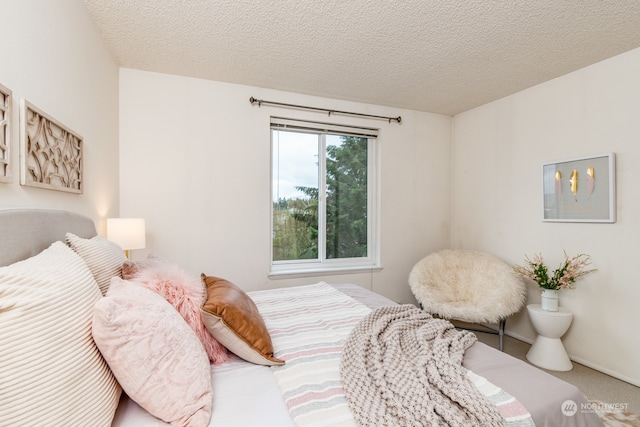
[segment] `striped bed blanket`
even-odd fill
[[[351,331],[365,317],[371,313],[371,309],[325,283],[253,292],[249,294],[258,307],[270,332],[276,356],[286,361],[284,365],[271,367],[293,421],[298,427],[321,427],[358,426],[347,403],[340,372],[340,364],[343,346]],[[469,378],[482,394],[496,405],[509,427],[533,425],[530,415],[522,405],[506,392],[475,373],[469,372]]]

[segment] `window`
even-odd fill
[[[271,122],[272,156],[272,274],[280,274],[364,268],[368,269],[377,266],[376,217],[376,143],[377,131],[372,129],[340,126],[272,117]]]

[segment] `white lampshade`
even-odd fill
[[[145,248],[146,243],[145,238],[145,220],[141,218],[107,218],[107,239],[117,244],[126,251]]]

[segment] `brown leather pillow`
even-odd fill
[[[207,299],[200,309],[205,326],[215,339],[236,355],[250,362],[262,365],[282,365],[284,361],[274,357],[272,341],[263,319],[252,299],[243,291],[232,283],[224,279],[213,276],[208,276],[203,273],[201,277],[207,291]]]

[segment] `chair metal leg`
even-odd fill
[[[468,330],[476,332],[481,332],[486,333],[495,334],[499,336],[499,345],[498,347],[501,352],[503,352],[503,339],[506,323],[506,318],[502,318],[499,322],[499,326],[498,331],[490,328],[482,329],[475,329],[475,328],[456,325],[456,328],[461,329]],[[424,310],[422,303],[420,303],[420,309]]]
[[[499,325],[499,332],[498,330],[499,336],[499,350],[502,351],[503,351],[503,339],[506,322],[506,318],[504,318],[500,320]]]
[[[499,328],[497,331],[493,329],[489,328],[483,326],[484,329],[479,329],[471,327],[459,325],[455,325],[456,328],[461,329],[477,332],[485,333],[494,334],[499,336],[499,345],[498,347],[500,351],[503,351],[503,339],[506,322],[506,319],[501,319],[499,322]]]

